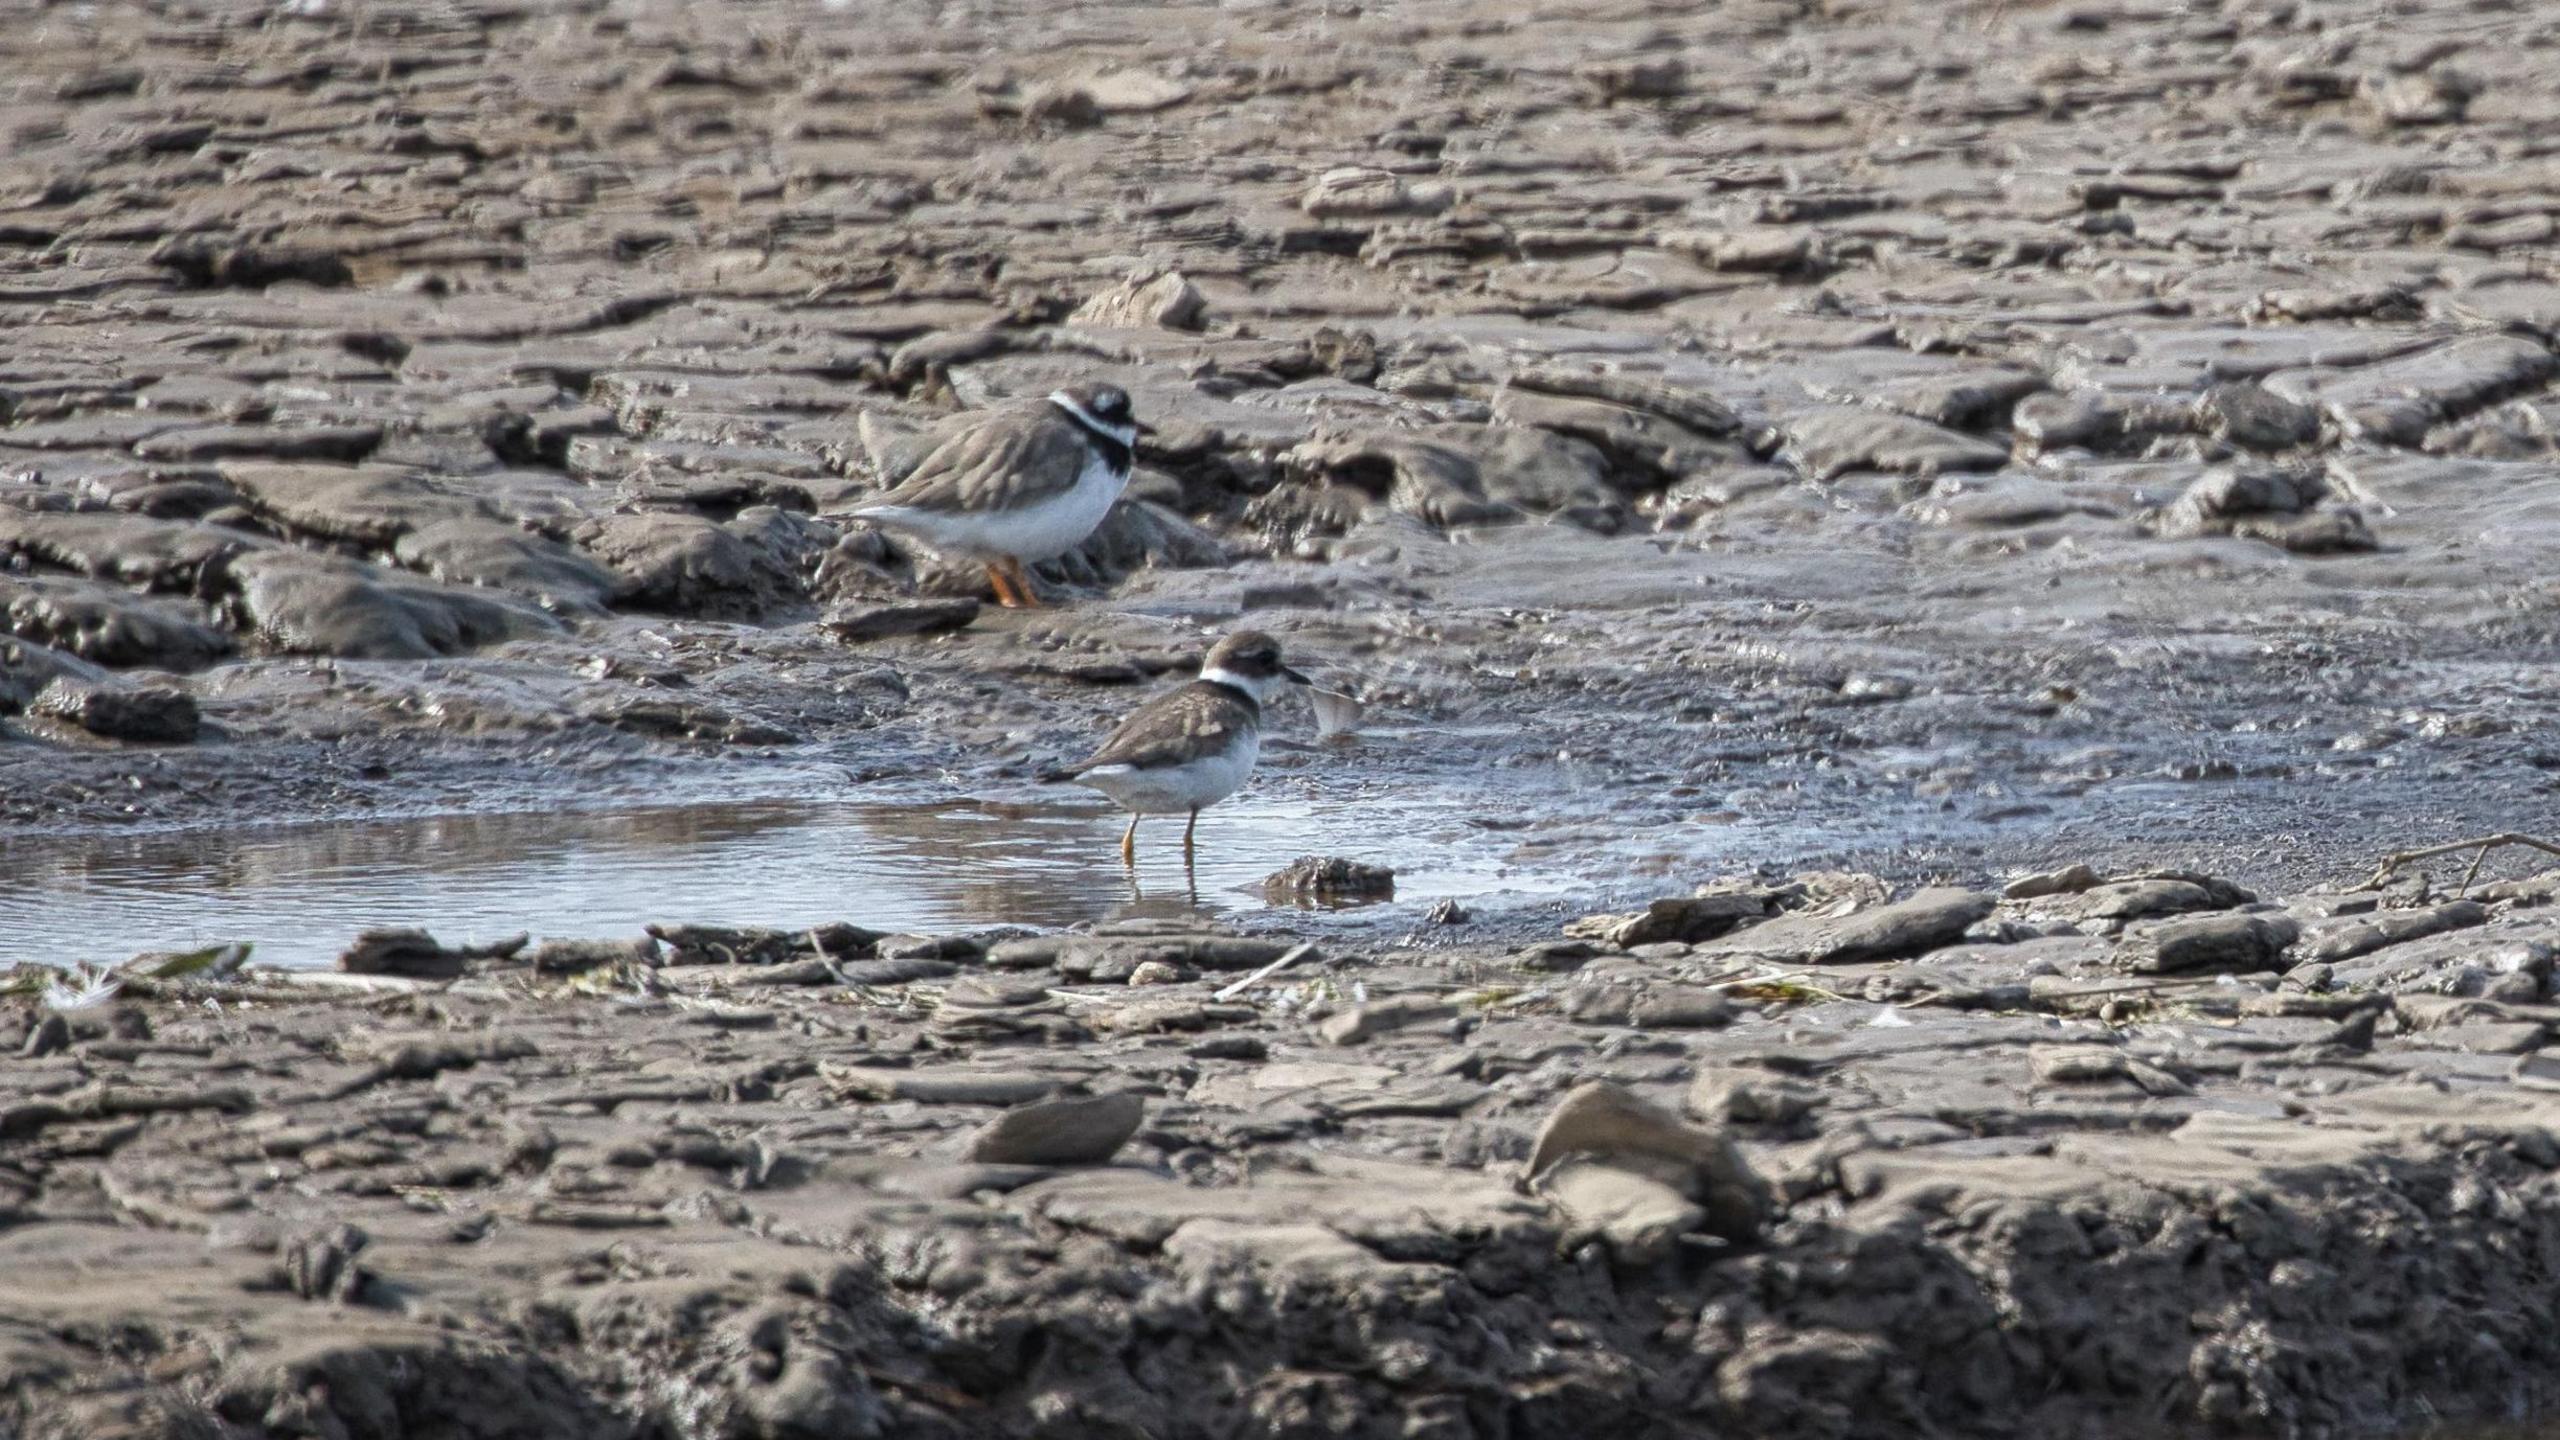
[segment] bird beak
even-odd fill
[[[1133,418],[1128,422],[1132,430],[1138,434],[1151,436],[1157,433],[1155,428]]]
[[[1309,685],[1313,683],[1308,676],[1290,667],[1283,665],[1278,670],[1279,677],[1300,685]]]

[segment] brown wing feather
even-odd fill
[[[1018,412],[964,432],[929,452],[904,482],[868,503],[941,513],[978,512],[1007,509],[1072,489],[1088,454],[1074,424],[1042,402],[1040,415]]]
[[[1128,717],[1077,771],[1109,765],[1126,765],[1139,769],[1178,764],[1225,747],[1238,733],[1258,729],[1259,717],[1255,707],[1224,686],[1196,681],[1146,704]]]

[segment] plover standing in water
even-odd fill
[[[913,536],[935,550],[975,559],[985,565],[998,602],[1009,608],[1040,605],[1023,565],[1059,556],[1078,545],[1100,525],[1129,482],[1137,435],[1153,432],[1134,418],[1128,394],[1116,386],[1104,384],[1063,388],[1035,405],[1003,409],[930,451],[905,480],[853,515]]]
[[[1192,855],[1199,811],[1241,789],[1259,758],[1261,707],[1272,684],[1282,680],[1308,685],[1308,678],[1283,663],[1280,642],[1265,633],[1245,630],[1224,638],[1208,652],[1198,678],[1132,712],[1087,761],[1052,775],[1100,791],[1132,812],[1120,849],[1125,864],[1135,866],[1134,838],[1140,816],[1188,812],[1184,841],[1186,860]]]

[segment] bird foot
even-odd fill
[[[1010,577],[1020,608],[1035,609],[1047,608],[1039,597],[1036,587],[1019,558],[1009,561]]]

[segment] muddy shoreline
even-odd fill
[[[668,925],[642,947],[617,939],[475,957],[385,937],[348,974],[246,969],[218,978],[130,970],[114,999],[13,1021],[5,1070],[7,1374],[0,1420],[24,1436],[380,1434],[435,1424],[470,1434],[1590,1434],[2393,1434],[2543,1411],[2554,1342],[2539,1321],[2560,1230],[2560,1083],[2548,1063],[2560,872],[2491,881],[2451,899],[2418,869],[2374,888],[2262,900],[2211,875],[2061,873],[2012,885],[2019,898],[1828,872],[1774,885],[1728,880],[1528,946],[1350,947],[1144,921],[1006,940]]]
[[[1304,851],[1485,877],[1480,892],[1338,913],[1007,912],[1018,876],[889,826],[876,848],[935,859],[964,900],[911,925],[846,904],[548,920],[523,948],[370,941],[353,973],[153,974],[87,1006],[18,968],[0,1020],[0,1434],[34,1437],[1044,1435],[2393,1435],[2551,1414],[2560,1142],[2549,1066],[2554,879],[2502,854],[2460,895],[2462,856],[2359,890],[2386,851],[2552,825],[2560,304],[2553,25],[2525,8],[1868,3],[975,4],[144,0],[39,9],[0,41],[0,821],[53,879],[11,903],[79,915],[83,872],[126,837],[421,817],[784,803],[1066,818],[1035,779],[1246,622],[1371,708],[1356,740],[1319,744],[1298,701],[1279,709],[1255,790],[1331,826],[1320,848],[1233,813],[1221,865],[1274,870]],[[1080,379],[1122,384],[1154,427],[1128,498],[1025,613],[850,516],[958,416]],[[19,923],[0,960],[121,960]]]
[[[1730,857],[1982,879],[2065,852],[2201,864],[2284,889],[2352,874],[2377,848],[2523,824],[2551,794],[2532,698],[2559,645],[2546,578],[2550,284],[2537,276],[2534,33],[2428,16],[2383,48],[2354,16],[2116,17],[2100,56],[2078,11],[1741,8],[1702,17],[1564,6],[1481,29],[1455,5],[1364,16],[1002,10],[916,31],[859,7],[744,6],[740,27],[641,4],[271,16],[257,7],[58,9],[9,44],[23,74],[4,101],[23,184],[0,263],[12,351],[0,374],[0,817],[21,831],[429,812],[654,793],[739,799],[770,760],[842,768],[849,798],[988,797],[1087,743],[1132,697],[1248,616],[1370,693],[1407,737],[1318,768],[1344,797],[1398,788],[1446,812],[1531,801],[1555,875]],[[952,607],[983,588],[843,518],[955,413],[1077,377],[1124,382],[1162,431],[1107,533],[1043,577],[1067,610],[1029,619]],[[1748,846],[1671,841],[1631,856],[1603,833],[1734,814]],[[1204,55],[1155,49],[1194,19],[1223,37]],[[1758,54],[1765,72],[1712,78],[1700,55]],[[2015,69],[1972,64],[1986,35],[2016,48]]]

